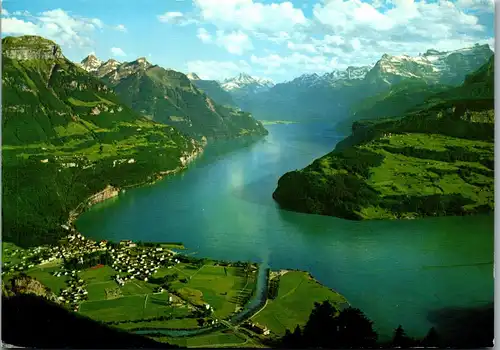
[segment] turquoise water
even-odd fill
[[[493,302],[493,245],[494,235],[493,216],[431,218],[422,220],[353,222],[331,217],[308,215],[280,210],[271,197],[280,176],[287,171],[304,167],[320,156],[330,151],[343,136],[335,133],[329,125],[319,124],[268,125],[269,135],[252,143],[244,141],[221,142],[208,147],[203,156],[196,161],[183,173],[167,178],[152,186],[130,190],[116,199],[95,206],[77,220],[77,228],[87,236],[98,239],[183,242],[190,250],[206,257],[231,260],[250,260],[267,263],[273,269],[285,268],[307,270],[322,283],[345,295],[353,306],[361,308],[372,320],[381,334],[389,334],[401,323],[409,335],[418,336],[425,334],[432,325],[428,319],[429,312],[449,307],[474,307]]]

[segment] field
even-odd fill
[[[248,283],[242,269],[228,266],[225,270],[222,266],[205,265],[198,270],[194,270],[182,269],[180,275],[189,275],[188,283],[179,286],[179,292],[194,304],[201,305],[205,302],[211,305],[215,310],[214,314],[220,318],[225,318],[235,311],[235,309],[240,302],[243,294],[251,292],[254,282],[255,275],[250,277]]]
[[[9,263],[16,264],[20,262],[23,249],[10,242],[2,242],[2,263],[6,263],[7,262]],[[18,253],[13,251],[18,250]]]
[[[382,126],[375,126],[373,133],[380,133],[368,140],[361,141],[352,136],[338,144],[336,150],[316,160],[304,169],[287,173],[279,181],[274,197],[283,208],[302,212],[336,216],[352,220],[373,219],[410,219],[429,216],[464,215],[491,212],[494,207],[494,144],[480,130],[466,138],[462,135],[454,136],[426,132],[385,132]],[[409,121],[406,128],[415,127]],[[462,130],[455,131],[450,127],[449,133]],[[478,140],[481,136],[485,140]]]
[[[462,197],[464,209],[472,210],[479,206],[486,206],[493,202],[493,183],[492,170],[485,166],[488,159],[493,159],[493,144],[488,142],[462,139],[433,134],[421,134],[396,135],[359,147],[378,153],[384,157],[383,162],[378,166],[372,168],[367,184],[384,197],[389,198],[404,195],[411,197],[419,197],[437,195],[451,195],[456,194]],[[362,209],[361,215],[367,218],[389,218],[394,216],[392,206],[369,206]],[[408,215],[418,215],[408,207]]]
[[[207,334],[190,337],[175,338],[169,337],[158,337],[152,338],[161,342],[166,342],[177,345],[183,347],[244,347],[246,341],[242,336],[238,335],[231,331],[226,330]]]
[[[133,322],[119,323],[116,327],[127,330],[142,328],[160,329],[165,328],[173,329],[186,328],[194,328],[198,327],[197,319],[193,318],[176,318],[178,319],[164,320],[156,320],[137,322]],[[180,317],[187,316],[190,312],[185,308],[177,308],[173,311],[176,317]]]
[[[69,278],[66,276],[57,277],[50,274],[54,271],[60,271],[59,267],[37,267],[26,271],[27,275],[34,278],[39,281],[47,287],[54,293],[58,294],[61,289],[67,288],[66,280],[67,282]]]
[[[345,298],[339,294],[321,285],[313,279],[306,272],[292,271],[281,276],[277,298],[269,301],[263,310],[252,317],[252,321],[268,327],[272,334],[283,335],[287,329],[293,330],[298,324],[302,326],[306,323],[313,308],[315,302],[321,302],[325,300],[329,300],[334,304],[338,305],[345,302]]]
[[[108,266],[96,269],[88,269],[79,274],[88,283],[87,287],[89,300],[81,304],[80,312],[92,318],[107,322],[113,321],[137,320],[170,315],[185,315],[189,313],[185,301],[196,306],[202,306],[208,303],[214,308],[214,315],[220,318],[225,318],[234,312],[243,294],[249,292],[253,286],[254,279],[250,276],[248,284],[241,268],[226,267],[227,275],[224,271],[224,267],[209,265],[204,265],[200,268],[185,263],[181,263],[170,269],[160,268],[153,277],[162,277],[167,275],[178,274],[177,279],[171,283],[171,287],[184,301],[184,306],[171,306],[168,300],[170,295],[168,292],[158,293],[153,293],[154,284],[138,280],[129,280],[123,287],[119,287],[111,278],[118,273]],[[170,328],[197,328],[197,323],[190,319],[162,321],[163,327]],[[126,324],[120,327],[131,328],[138,328],[138,322],[130,325]]]

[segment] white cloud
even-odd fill
[[[57,9],[43,12],[36,16],[32,16],[27,12],[17,12],[19,17],[24,16],[29,17],[29,21],[12,17],[2,18],[2,31],[7,34],[23,35],[27,34],[32,35],[39,35],[55,41],[61,45],[71,47],[75,46],[82,47],[86,47],[91,46],[92,42],[91,36],[97,30],[103,27],[102,21],[96,18],[87,18],[70,15],[62,9]]]
[[[31,16],[30,12],[25,10],[23,11],[16,11],[12,13],[12,15],[17,16]]]
[[[212,42],[212,37],[205,28],[199,28],[197,32],[197,37],[204,43],[208,43]]]
[[[199,28],[197,32],[197,37],[204,43],[213,43],[220,47],[226,49],[229,53],[237,55],[242,55],[244,52],[253,50],[253,45],[251,40],[247,34],[241,31],[236,31],[226,32],[222,30],[216,30],[215,36],[211,34],[204,28]]]
[[[463,11],[453,3],[446,0],[435,2],[428,2],[424,0],[417,2],[410,0],[391,0],[393,7],[384,12],[365,2],[358,0],[329,0],[321,4],[315,4],[313,12],[315,19],[321,24],[337,33],[342,33],[345,37],[354,34],[365,36],[370,36],[374,34],[392,34],[399,33],[413,37],[420,37],[425,30],[425,36],[429,38],[461,33],[464,29],[470,31],[480,31],[484,30],[483,26],[479,25],[477,17]],[[479,1],[477,0],[460,0],[464,1]],[[434,33],[433,29],[440,29]]]
[[[297,53],[316,54],[326,57],[335,57],[337,66],[373,64],[385,53],[396,55],[406,54],[417,55],[431,48],[442,50],[453,50],[473,45],[477,42],[491,44],[493,40],[491,26],[484,17],[491,8],[491,0],[460,0],[456,3],[445,0],[434,2],[427,0],[416,1],[410,0],[379,0],[371,4],[358,0],[322,0],[313,7],[313,17],[308,26],[300,32],[292,32],[293,37],[285,41],[288,49]],[[317,60],[319,71],[331,65],[331,60]],[[292,54],[281,66],[294,61]]]
[[[33,23],[25,21],[20,19],[14,18],[4,18],[1,23],[2,25],[2,31],[5,33],[17,35],[21,34],[24,35],[35,35],[39,33],[40,28]]]
[[[295,8],[293,4],[289,1],[278,3],[265,4],[251,0],[225,0],[222,6],[220,0],[193,0],[194,4],[200,12],[200,18],[205,21],[209,22],[224,30],[242,30],[256,32],[263,32],[270,33],[282,31],[292,31],[296,25],[306,25],[308,22],[301,8]]]
[[[494,0],[457,0],[456,4],[458,8],[466,9],[474,11],[483,12],[488,12],[493,13],[494,11]]]
[[[2,8],[1,11],[1,15],[4,16],[8,16],[9,14],[8,10]]]
[[[317,51],[314,45],[312,44],[304,43],[306,44],[298,43],[299,44],[289,41],[287,44],[288,49],[292,50],[293,51],[303,51],[311,53],[316,53]]]
[[[246,51],[253,50],[253,46],[252,42],[248,36],[241,31],[235,31],[228,33],[220,30],[216,32],[216,41],[217,45],[225,48],[229,53],[237,55],[242,55]]]
[[[284,31],[280,31],[276,33],[275,33],[272,35],[266,35],[265,38],[266,38],[270,41],[278,44],[282,43],[290,39],[291,39],[290,35],[288,32]]]
[[[110,50],[113,55],[117,57],[122,57],[126,56],[126,53],[120,48],[114,47],[110,49]]]
[[[324,73],[332,71],[334,69],[339,67],[339,64],[335,58],[330,57],[323,55],[315,55],[311,56],[296,52],[288,56],[281,56],[277,54],[272,54],[259,57],[255,55],[251,55],[251,62],[261,68],[260,72],[267,74],[275,74],[278,72],[283,73],[293,71],[298,71],[304,73]]]
[[[186,67],[186,71],[192,72],[196,72],[202,79],[216,79],[220,80],[234,76],[239,73],[244,72],[251,72],[251,66],[245,60],[233,61],[205,61],[197,60],[187,62]]]
[[[191,17],[190,16],[177,11],[172,11],[174,12],[165,12],[164,14],[157,16],[157,17],[160,22],[166,23],[170,23],[180,25],[186,25],[194,23],[198,23],[196,19]]]
[[[170,22],[174,21],[179,18],[182,18],[183,16],[184,15],[180,12],[167,12],[162,15],[159,15],[158,18],[161,22]]]
[[[126,26],[122,24],[119,24],[115,26],[114,29],[118,31],[125,32],[127,32],[127,30]]]

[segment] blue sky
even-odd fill
[[[417,1],[411,0],[294,0],[290,1],[272,0],[83,0],[4,0],[2,11],[2,35],[36,34],[52,39],[62,46],[64,54],[73,61],[79,61],[92,51],[102,60],[113,58],[123,61],[131,61],[139,57],[145,57],[152,63],[186,73],[192,71],[206,79],[223,79],[244,72],[279,82],[291,79],[305,73],[324,73],[353,66],[374,64],[384,53],[417,55],[431,48],[445,51],[471,46],[476,43],[488,43],[493,50],[494,5],[492,0]]]

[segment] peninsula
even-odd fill
[[[469,75],[462,85],[431,97],[422,106],[402,117],[382,118],[360,121],[353,124],[352,135],[339,143],[334,151],[316,160],[304,169],[287,173],[280,178],[273,197],[284,209],[308,213],[335,216],[351,220],[416,218],[426,216],[465,215],[492,211],[494,206],[494,127],[493,70],[494,56],[473,74]]]

